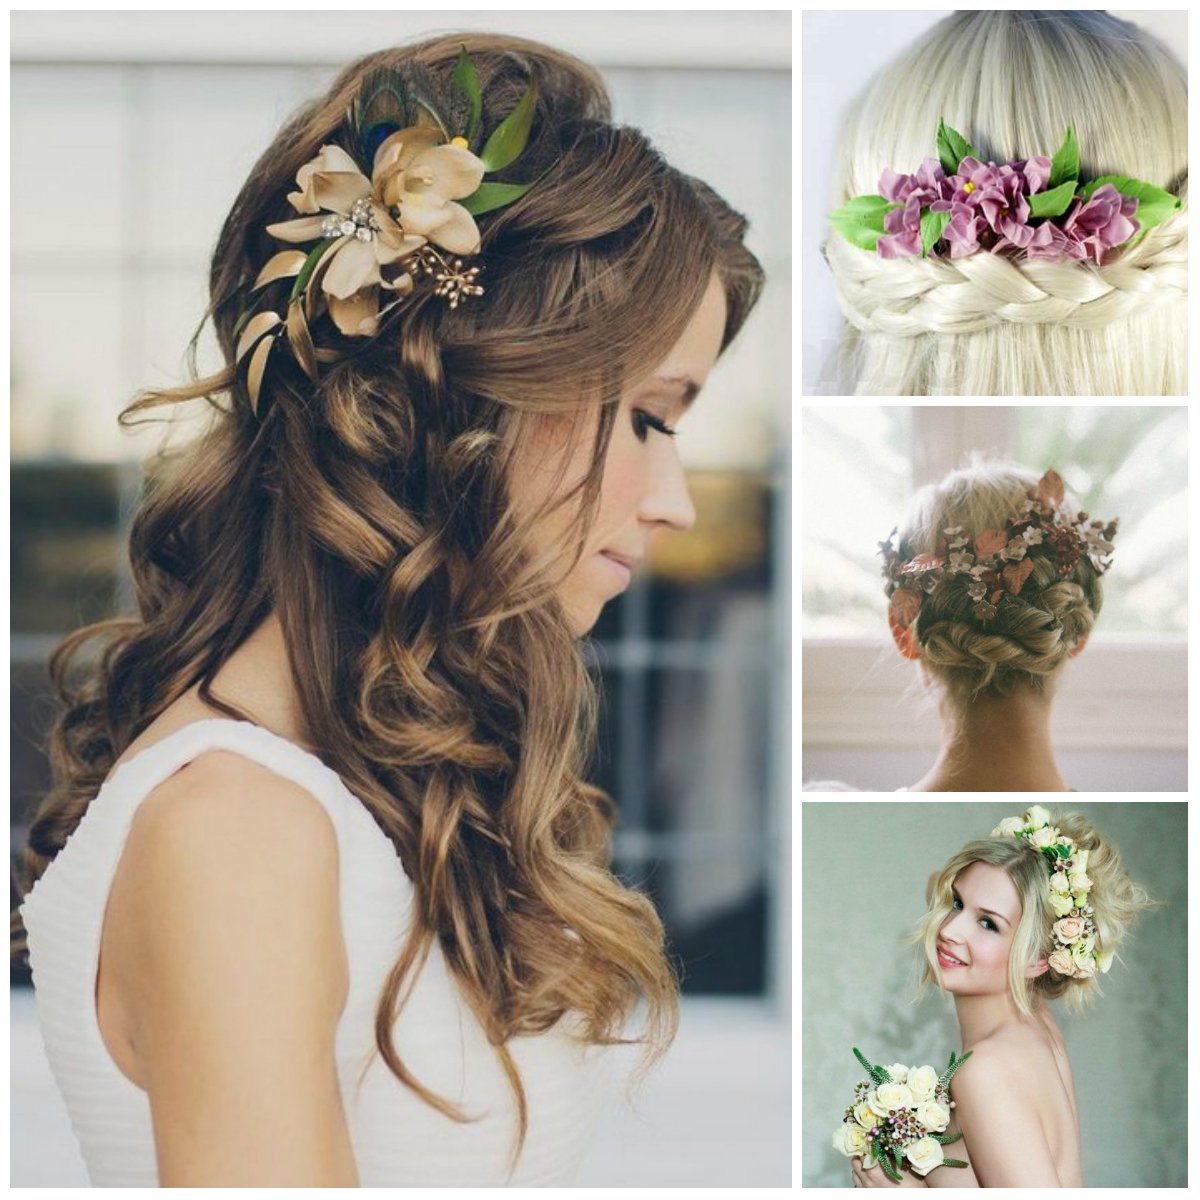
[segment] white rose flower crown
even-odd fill
[[[992,837],[1022,837],[1045,858],[1049,873],[1049,904],[1057,920],[1053,926],[1056,948],[1048,958],[1049,969],[1059,975],[1084,979],[1109,971],[1114,955],[1114,949],[1098,949],[1093,907],[1088,902],[1092,882],[1086,872],[1089,851],[1077,848],[1072,840],[1050,824],[1050,814],[1041,806],[1033,805],[1024,816],[1005,818],[991,833]]]

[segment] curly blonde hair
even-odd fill
[[[1049,969],[1029,980],[1025,971],[1055,949],[1053,927],[1057,919],[1049,903],[1049,875],[1044,856],[1023,837],[996,836],[970,842],[929,882],[926,898],[928,910],[910,939],[923,953],[922,989],[932,982],[942,987],[936,959],[939,929],[953,908],[953,886],[960,873],[979,861],[1005,870],[1013,882],[1021,903],[1021,914],[1013,935],[1008,964],[1008,988],[1021,1014],[1031,1017],[1035,1001],[1063,998],[1069,1009],[1080,1011],[1102,993],[1098,974],[1087,977],[1058,975]],[[1050,824],[1072,839],[1077,849],[1088,851],[1087,874],[1092,882],[1088,897],[1096,930],[1095,953],[1115,952],[1144,910],[1160,905],[1128,874],[1116,845],[1105,839],[1081,813],[1050,814]]]
[[[966,591],[950,589],[924,597],[915,622],[916,637],[923,662],[960,709],[981,695],[1009,697],[1019,685],[1040,694],[1073,651],[1090,634],[1102,606],[1103,592],[1099,575],[1085,556],[1068,574],[1060,575],[1053,558],[1032,558],[1033,571],[1020,597],[1009,597],[987,624],[975,617]],[[967,536],[1000,527],[1019,511],[1039,475],[1013,464],[989,462],[975,456],[967,465],[917,493],[899,533],[899,553],[904,560],[934,550],[947,527],[961,526]]]
[[[1187,73],[1165,45],[1135,25],[1100,11],[1001,10],[962,11],[949,16],[878,74],[857,101],[842,130],[831,208],[857,195],[876,193],[883,168],[910,171],[932,153],[939,120],[943,118],[997,163],[1055,152],[1068,125],[1074,128],[1082,157],[1081,178],[1120,174],[1144,180],[1182,197],[1182,208],[1107,265],[1059,263],[981,253],[954,260],[882,260],[830,232],[822,245],[847,323],[840,355],[844,389],[859,394],[928,395],[1160,395],[1187,392]]]
[[[469,1118],[410,1074],[392,1044],[396,1016],[435,939],[506,1070],[518,1111],[514,1164],[527,1129],[526,1097],[507,1041],[548,1030],[569,1010],[582,1014],[586,1041],[613,1043],[639,1001],[645,1001],[647,1064],[668,1045],[677,1021],[677,985],[654,904],[609,870],[613,802],[585,779],[594,740],[596,688],[554,589],[561,564],[534,553],[530,531],[542,513],[516,511],[507,489],[514,455],[548,417],[577,423],[594,442],[590,470],[569,496],[579,511],[570,531],[577,552],[592,518],[621,388],[652,369],[679,339],[716,273],[727,298],[724,350],[758,299],[763,272],[742,242],[747,223],[704,184],[669,166],[639,130],[614,124],[600,75],[573,57],[524,39],[468,33],[369,54],[344,68],[325,94],[290,119],[251,171],[221,231],[211,263],[209,310],[226,367],[182,387],[139,395],[121,418],[203,397],[213,410],[209,429],[191,446],[156,463],[132,524],[129,553],[139,612],[77,631],[55,651],[50,667],[63,704],[49,743],[55,784],[30,825],[24,892],[61,850],[122,751],[170,704],[199,682],[201,699],[232,716],[251,719],[210,692],[217,670],[271,613],[281,621],[307,738],[391,838],[416,891],[415,917],[376,1008],[376,1047],[393,1074],[431,1105],[459,1122]],[[517,166],[537,183],[508,207],[479,217],[487,292],[456,309],[425,293],[313,382],[287,357],[271,364],[256,417],[234,365],[236,324],[255,276],[278,247],[264,229],[285,217],[296,171],[338,134],[361,79],[376,67],[414,65],[446,78],[465,45],[482,83],[484,135],[505,118],[533,79],[539,96],[530,141]],[[13,915],[14,955],[25,949],[19,912]]]

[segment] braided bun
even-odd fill
[[[1089,636],[1103,600],[1100,578],[1085,557],[1066,575],[1060,574],[1052,558],[1031,558],[1032,571],[1019,596],[1009,596],[986,624],[972,612],[973,603],[963,590],[948,589],[925,597],[914,625],[923,661],[958,702],[967,703],[982,694],[1006,697],[1022,684],[1039,693],[1074,650]],[[947,527],[961,526],[969,536],[998,526],[1019,509],[1039,477],[1017,466],[976,461],[918,493],[900,536],[901,554],[906,557],[933,550]]]
[[[1083,261],[1030,261],[1021,253],[977,253],[959,259],[882,259],[830,232],[823,247],[847,324],[841,350],[839,386],[856,394],[1060,395],[1175,394],[1186,392],[1187,196],[1187,74],[1166,46],[1134,25],[1102,12],[964,11],[948,17],[879,73],[856,103],[842,131],[831,209],[858,195],[877,193],[883,168],[909,172],[936,151],[930,135],[943,117],[997,163],[1055,151],[1070,123],[1082,152],[1081,179],[1120,174],[1146,180],[1181,197],[1182,208],[1102,267]]]

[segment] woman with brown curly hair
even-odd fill
[[[466,34],[381,52],[355,62],[282,129],[239,193],[212,256],[209,309],[226,367],[180,388],[141,395],[122,416],[204,397],[213,411],[204,434],[156,464],[130,531],[138,614],[77,631],[50,663],[65,705],[51,736],[55,784],[30,827],[25,901],[14,918],[14,954],[28,950],[47,1053],[95,1186],[552,1184],[570,1181],[605,1093],[606,1046],[628,1040],[627,1019],[644,1002],[647,1063],[667,1048],[675,1026],[677,989],[653,906],[608,869],[612,802],[584,780],[596,704],[578,639],[628,582],[655,532],[688,527],[695,518],[671,434],[759,295],[762,270],[741,242],[746,223],[702,183],[673,170],[636,130],[614,125],[600,76],[572,57],[521,39]]]

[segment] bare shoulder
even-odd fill
[[[322,804],[308,790],[233,752],[207,751],[152,791],[136,811],[109,899],[124,1009],[151,1104],[162,1184],[297,1186],[352,1178],[353,1170],[338,1089],[333,1039],[348,990],[348,971],[341,925],[337,834]]]
[[[1004,1031],[972,1045],[971,1055],[956,1073],[951,1085],[957,1123],[964,1135],[969,1160],[981,1187],[1061,1186],[1057,1168],[1050,1150],[1040,1111],[1036,1071],[1032,1070],[1028,1046],[1020,1035]],[[1021,1155],[1015,1157],[1010,1150],[1015,1144],[1022,1147]]]

